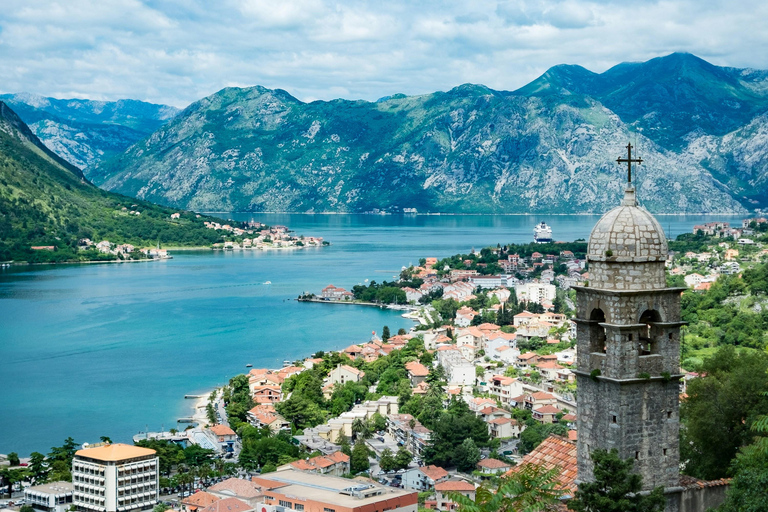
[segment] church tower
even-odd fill
[[[634,459],[634,471],[642,475],[644,488],[679,486],[679,380],[682,376],[679,370],[680,328],[680,288],[667,288],[665,266],[668,250],[665,234],[657,220],[645,209],[638,205],[628,168],[628,180],[622,204],[603,215],[591,232],[588,245],[589,281],[587,286],[576,287],[578,360],[577,369],[578,433],[577,452],[579,481],[592,481],[594,477],[590,453],[596,449],[617,449],[620,457]],[[627,146],[629,159],[618,159],[632,165],[631,146]]]

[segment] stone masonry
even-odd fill
[[[577,338],[579,358],[576,372],[578,389],[578,481],[593,480],[593,466],[589,453],[596,449],[617,449],[621,458],[635,458],[634,470],[642,476],[645,490],[660,486],[671,488],[679,485],[679,382],[680,313],[680,288],[667,288],[664,266],[668,251],[665,234],[656,219],[636,202],[634,188],[628,186],[622,205],[605,214],[595,226],[590,236],[587,256],[590,266],[590,280],[587,286],[577,288]]]

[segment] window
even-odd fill
[[[281,500],[279,500],[279,505],[286,508],[292,508],[292,503],[287,501]]]
[[[639,451],[636,451],[635,454],[635,459],[638,460],[639,460]]]
[[[666,456],[667,454],[667,450],[665,447],[663,450],[663,455]]]
[[[328,507],[324,508],[324,512],[336,512],[335,509],[327,508]]]
[[[295,510],[299,511],[303,511],[304,509],[304,505],[302,504],[296,503],[294,507]]]
[[[612,417],[612,423],[616,424],[617,422],[617,417],[618,416],[614,415]]]

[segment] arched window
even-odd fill
[[[592,322],[590,329],[590,353],[606,353],[606,331],[599,323],[605,323],[606,319],[604,312],[601,309],[597,308],[592,310],[590,316],[590,320]]]
[[[655,324],[662,321],[660,313],[655,310],[645,310],[639,320],[639,324],[645,324],[646,327],[642,330],[640,337],[639,346],[640,355],[647,355],[659,353],[659,335],[658,328]]]

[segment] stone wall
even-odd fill
[[[658,486],[678,486],[679,444],[679,387],[677,379],[667,380],[660,378],[624,380],[615,380],[591,376],[577,372],[578,396],[577,430],[579,434],[577,443],[578,481],[589,481],[593,479],[593,465],[589,455],[595,448],[616,449],[621,457],[635,459],[634,470],[643,477],[644,489],[649,490]]]
[[[590,261],[589,271],[590,275],[589,280],[590,287],[615,290],[638,290],[661,289],[666,288],[666,281],[664,261],[632,262]]]

